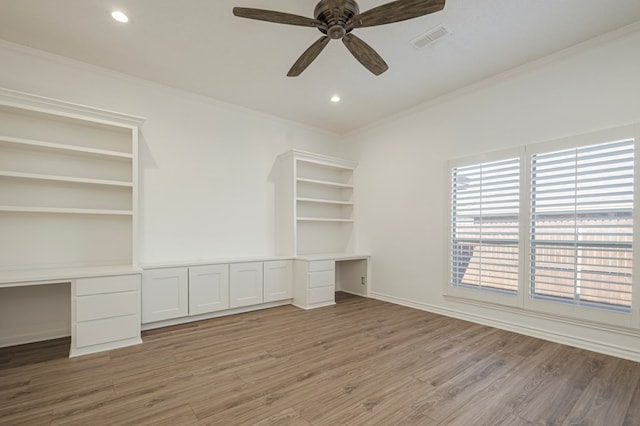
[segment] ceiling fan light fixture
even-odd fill
[[[127,23],[129,20],[128,16],[123,12],[118,10],[111,12],[111,14],[112,18],[117,21],[121,23]]]
[[[319,0],[314,10],[314,18],[309,18],[302,16],[273,10],[238,7],[233,7],[233,14],[239,17],[283,24],[312,27],[320,31],[323,35],[304,51],[288,72],[286,76],[293,77],[299,76],[317,57],[326,46],[330,40],[340,40],[355,59],[376,76],[385,72],[389,68],[384,60],[374,49],[361,39],[351,32],[355,29],[389,24],[416,18],[440,11],[444,8],[446,0],[394,0],[361,13],[356,0]]]

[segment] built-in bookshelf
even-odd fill
[[[0,271],[136,265],[137,187],[137,147],[138,129],[142,119],[121,114],[44,98],[0,88],[0,233],[3,237],[0,246]]]
[[[281,254],[301,255],[327,253],[348,253],[353,251],[354,228],[355,190],[354,182],[356,163],[347,160],[294,150],[281,156],[282,175],[280,204],[281,208],[280,235],[284,240],[281,245]]]

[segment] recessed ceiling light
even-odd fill
[[[111,16],[117,21],[123,23],[127,23],[129,20],[128,16],[121,11],[115,11],[111,13]]]
[[[340,102],[341,100],[340,96],[336,95],[334,95],[330,98],[331,102],[336,103]]]

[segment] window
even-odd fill
[[[633,272],[634,250],[635,170],[635,143],[640,133],[640,126],[634,125],[530,146],[480,157],[457,160],[450,163],[450,219],[448,295],[499,305],[509,305],[529,311],[618,325],[640,327],[640,290]]]
[[[451,282],[453,286],[504,292],[516,294],[518,290],[519,268],[519,197],[520,163],[519,157],[502,160],[452,168],[452,181],[451,227],[452,231],[451,252]]]
[[[629,311],[631,307],[632,283],[634,148],[633,139],[616,142],[532,155],[530,169],[531,188],[530,217],[530,296],[575,304]]]

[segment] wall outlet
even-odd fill
[[[361,279],[361,285],[366,285],[366,280],[364,276],[362,276]]]

